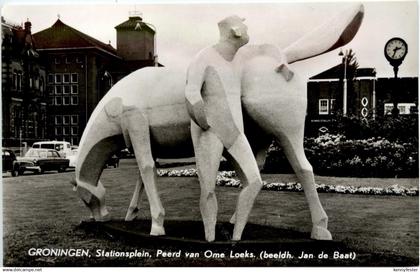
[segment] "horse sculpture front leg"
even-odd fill
[[[75,172],[76,178],[74,185],[79,196],[90,211],[93,218],[97,221],[102,221],[107,220],[108,212],[105,205],[105,188],[102,184],[99,179],[103,171],[106,160],[113,154],[124,147],[124,141],[121,132],[121,127],[119,121],[119,116],[114,114],[114,108],[120,101],[116,101],[100,108],[98,107],[89,122],[83,134],[78,153],[78,158]]]
[[[127,213],[126,220],[131,219],[135,216],[133,212],[136,210],[143,185],[149,201],[152,220],[152,224],[150,234],[156,236],[165,235],[165,230],[163,225],[164,221],[165,211],[162,205],[158,192],[156,184],[157,176],[155,164],[152,154],[150,137],[149,124],[147,117],[140,109],[130,109],[123,113],[122,120],[123,130],[127,130],[132,144],[137,162],[140,172],[140,176],[130,205],[133,209]]]

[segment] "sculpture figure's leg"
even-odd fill
[[[126,214],[125,221],[131,221],[135,219],[138,215],[140,205],[141,195],[144,190],[144,185],[140,173],[139,176],[137,180],[135,189],[128,209]]]
[[[163,225],[165,212],[160,200],[156,185],[156,177],[157,177],[155,165],[152,155],[150,138],[149,125],[147,118],[138,110],[131,110],[124,113],[123,120],[123,129],[127,129],[134,151],[137,162],[139,167],[141,178],[143,182],[147,196],[149,201],[152,220],[152,225],[150,234],[156,236],[161,235],[165,235],[165,231]]]
[[[268,146],[259,150],[258,149],[256,156],[255,156],[257,164],[259,171],[261,171],[262,170],[265,163],[267,150]],[[237,177],[242,181],[247,179],[245,175],[242,171],[238,164],[234,161],[232,161],[233,166],[234,166]],[[235,224],[236,220],[236,212],[235,212],[229,221],[231,224]]]
[[[205,232],[205,239],[210,242],[215,240],[215,228],[217,220],[217,212],[218,208],[217,199],[215,193],[216,178],[224,147],[217,135],[210,131],[204,131],[191,120],[191,132],[195,155],[201,192],[200,199],[200,209],[203,221]]]
[[[328,218],[323,208],[316,190],[314,176],[312,167],[305,155],[303,144],[303,137],[292,137],[296,135],[289,135],[290,138],[283,138],[281,142],[284,152],[303,187],[305,195],[309,205],[313,227],[311,234],[311,239],[324,240],[332,240],[332,237],[330,233],[327,229],[328,225]]]
[[[258,167],[254,157],[254,155],[248,142],[244,134],[241,133],[231,147],[227,151],[234,161],[235,169],[240,169],[237,173],[242,179],[242,185],[243,187],[238,198],[236,210],[234,216],[236,217],[231,221],[235,222],[235,225],[233,233],[232,240],[240,240],[242,235],[243,230],[246,224],[255,199],[262,186],[262,182]]]

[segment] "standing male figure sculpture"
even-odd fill
[[[246,223],[255,198],[262,187],[262,182],[258,167],[252,151],[244,132],[241,104],[241,94],[240,75],[231,62],[239,48],[248,43],[249,39],[247,32],[247,27],[239,16],[231,16],[219,22],[220,40],[217,44],[202,50],[195,58],[188,68],[187,77],[187,83],[185,91],[188,111],[192,119],[191,124],[191,133],[195,154],[201,190],[200,207],[205,230],[206,240],[212,242],[215,238],[215,228],[217,217],[217,201],[215,193],[216,176],[224,148],[234,167],[244,186],[238,198],[237,209],[230,222],[235,223],[232,240],[241,240],[242,232]]]

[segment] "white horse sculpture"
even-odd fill
[[[95,220],[101,221],[106,219],[108,213],[105,204],[105,189],[99,180],[104,164],[109,156],[127,146],[133,147],[140,171],[140,175],[125,220],[135,219],[138,209],[140,194],[145,189],[150,204],[152,223],[150,235],[164,235],[165,231],[163,226],[165,212],[160,200],[156,186],[156,177],[155,158],[177,158],[194,156],[190,132],[190,121],[185,102],[185,73],[164,68],[149,67],[137,70],[115,84],[100,102],[92,114],[81,139],[76,170],[76,186],[78,194],[91,211]],[[305,155],[303,146],[304,126],[307,105],[306,82],[297,73],[288,81],[278,73],[286,67],[279,67],[279,58],[287,57],[287,63],[291,63],[325,53],[348,43],[357,32],[363,17],[363,6],[358,4],[335,17],[289,46],[282,51],[273,45],[246,46],[238,52],[234,61],[240,72],[242,84],[242,101],[245,129],[245,133],[261,166],[265,158],[265,153],[271,141],[271,137],[261,138],[266,134],[274,136],[282,147],[299,180],[303,186],[310,210],[313,224],[311,235],[312,239],[329,240],[333,238],[327,228],[328,218],[320,203],[315,184],[312,168]]]

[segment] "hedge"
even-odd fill
[[[316,175],[333,176],[370,177],[418,177],[418,142],[402,142],[396,141],[392,142],[382,137],[373,137],[366,139],[357,139],[349,140],[343,135],[338,135],[327,134],[317,137],[309,137],[304,140],[305,153],[313,168]],[[291,168],[280,147],[273,143],[269,149],[264,167],[263,172],[268,173],[292,173]]]

